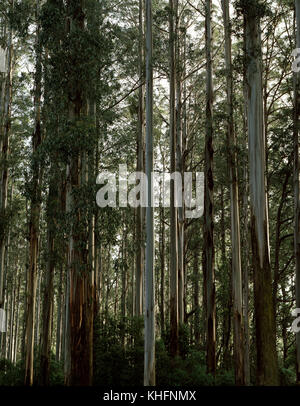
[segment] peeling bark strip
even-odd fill
[[[212,67],[212,62],[211,45],[212,41],[211,18],[211,0],[206,0],[205,28],[206,48],[206,123],[205,146],[205,176],[204,199],[204,240],[203,267],[205,278],[207,320],[207,372],[214,375],[216,370],[216,316],[215,293],[215,280],[214,257],[214,244],[213,231],[214,227],[213,220],[213,191],[214,187],[213,176],[213,94]]]
[[[295,255],[296,277],[296,307],[300,309],[300,192],[299,177],[300,173],[299,150],[299,127],[300,105],[300,72],[294,74],[294,211],[295,209],[294,216],[294,249]],[[296,28],[296,47],[300,49],[300,5],[299,0],[295,0]],[[296,352],[297,356],[296,365],[296,378],[298,383],[300,383],[300,332],[296,334]]]
[[[227,142],[230,179],[231,215],[231,229],[232,251],[232,276],[233,298],[234,339],[235,373],[235,380],[237,385],[245,385],[244,366],[244,341],[243,326],[242,303],[242,285],[241,262],[240,230],[239,211],[239,198],[235,146],[236,148],[236,139],[234,130],[233,107],[233,80],[232,71],[231,48],[231,25],[229,11],[229,0],[222,0],[224,22],[225,38],[225,53],[227,88]]]
[[[279,381],[276,348],[276,335],[275,320],[273,312],[272,289],[272,281],[269,251],[268,220],[265,180],[265,155],[264,122],[262,88],[262,75],[260,21],[257,11],[257,4],[251,3],[244,11],[246,35],[247,87],[248,85],[248,127],[249,149],[250,183],[251,230],[254,277],[254,293],[256,324],[257,374],[257,385],[277,385]]]
[[[153,170],[153,84],[152,45],[153,41],[152,36],[152,0],[147,0],[146,3],[146,174],[149,180],[148,185],[148,204],[146,210],[146,261],[145,284],[145,342],[144,381],[144,386],[155,386],[155,299],[154,276],[154,211],[151,204],[153,191],[151,178],[151,174]]]

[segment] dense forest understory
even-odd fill
[[[0,386],[115,386],[222,386],[286,386],[300,384],[300,259],[300,163],[299,158],[300,104],[300,0],[2,0],[0,4]],[[154,172],[159,175],[157,182],[151,176]]]

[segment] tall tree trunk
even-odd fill
[[[7,47],[7,72],[3,76],[1,101],[4,105],[1,105],[0,149],[1,159],[0,182],[0,222],[1,220],[0,233],[0,309],[4,309],[4,287],[5,259],[5,245],[7,233],[7,226],[6,222],[7,210],[7,199],[8,187],[9,169],[8,165],[9,151],[9,143],[11,123],[12,82],[13,68],[13,52],[12,33],[12,29],[10,26]],[[11,8],[14,4],[14,0],[10,0]]]
[[[36,345],[38,346],[40,344],[39,340],[40,336],[39,334],[40,330],[40,313],[41,293],[41,288],[42,270],[37,269],[37,291],[36,296],[37,300],[36,301],[36,315],[35,332],[35,336],[34,340]]]
[[[17,283],[17,299],[16,318],[15,326],[14,343],[14,355],[13,362],[16,363],[18,351],[18,341],[19,323],[19,319],[20,299],[20,295],[21,279],[21,275],[22,274],[18,273],[17,278],[18,282]],[[18,272],[20,272],[19,269]]]
[[[70,279],[67,273],[65,284],[65,304],[64,308],[63,339],[64,362],[64,379],[65,385],[70,385],[71,375],[71,346],[70,339],[71,341],[70,334]]]
[[[62,298],[63,278],[63,268],[64,267],[60,266],[59,287],[58,286],[57,299],[57,315],[56,336],[56,361],[60,361],[61,359],[61,351],[62,331],[62,302],[63,304]]]
[[[215,292],[214,246],[213,229],[214,229],[213,216],[213,190],[214,186],[213,175],[213,92],[212,69],[212,53],[211,48],[212,40],[211,17],[211,0],[206,0],[205,25],[206,57],[206,122],[205,145],[205,174],[204,197],[204,238],[203,267],[206,292],[206,298],[207,302],[206,307],[207,314],[206,318],[207,338],[207,371],[214,375],[216,370],[216,315]]]
[[[188,127],[187,104],[187,80],[183,80],[186,76],[187,68],[187,29],[185,25],[184,28],[183,49],[182,76],[183,83],[182,88],[182,118],[182,138],[181,136],[182,144],[181,152],[182,170],[182,175],[184,180],[184,173],[186,169],[186,158],[188,138]],[[187,227],[187,223],[185,221],[185,210],[183,205],[182,219],[183,217],[183,232],[182,230],[183,238],[183,244],[182,242],[183,250],[183,266],[184,288],[183,296],[184,298],[184,317],[186,317],[187,311],[187,276],[186,263],[187,241],[185,235]],[[183,186],[183,203],[184,201],[184,184]]]
[[[180,33],[179,26],[180,22],[178,4],[178,0],[174,0],[175,28],[174,36],[175,42],[175,65],[176,107],[176,171],[182,175],[183,175],[182,148],[183,148],[182,135],[182,95],[181,72],[181,58]],[[184,288],[185,284],[184,271],[184,209],[182,205],[177,211],[178,243],[178,258],[177,262],[178,272],[178,309],[179,323],[184,324]]]
[[[123,230],[122,243],[122,255],[121,272],[122,278],[121,283],[122,281],[121,290],[121,311],[122,327],[122,331],[121,336],[123,346],[125,346],[125,334],[126,312],[126,298],[128,278],[127,271],[128,271],[127,266],[126,254],[127,248],[127,237],[128,239],[127,231],[127,227],[125,226]],[[122,219],[126,225],[126,218]]]
[[[249,211],[249,190],[248,181],[249,177],[248,168],[248,161],[245,159],[243,170],[244,187],[243,194],[243,232],[242,237],[243,245],[242,252],[244,253],[243,258],[242,272],[243,282],[243,309],[244,331],[244,355],[245,385],[250,386],[250,344],[249,321],[249,254],[248,256],[249,248],[249,221],[248,217]],[[243,110],[243,131],[245,135],[244,138],[244,146],[246,152],[247,150],[248,141],[247,136],[247,131],[248,127],[247,122],[247,96],[246,73],[246,65],[243,68],[243,77],[244,81],[243,90],[244,101]],[[245,39],[244,41],[244,52],[245,50]],[[245,29],[244,34],[245,36]]]
[[[165,331],[165,235],[164,212],[164,207],[160,207],[160,226],[161,228],[160,233],[161,237],[160,246],[160,312],[161,332],[162,337]]]
[[[276,347],[276,332],[272,296],[272,280],[270,262],[268,227],[268,217],[265,180],[265,155],[264,122],[262,88],[262,72],[260,22],[255,5],[251,4],[244,9],[246,32],[247,81],[248,89],[248,128],[249,150],[250,180],[251,231],[254,277],[254,293],[256,328],[257,372],[257,385],[275,385],[279,383]]]
[[[154,276],[154,223],[152,201],[153,187],[152,183],[153,161],[153,70],[152,47],[152,0],[146,0],[146,173],[148,180],[148,202],[146,210],[146,262],[145,285],[145,353],[144,376],[144,386],[155,386],[155,299]]]
[[[6,239],[5,251],[4,256],[4,284],[3,301],[4,299],[3,309],[5,309],[5,302],[7,307],[8,284],[9,266],[9,252],[10,242],[11,232],[11,228],[9,228],[8,231]],[[4,349],[4,354],[6,353],[7,339],[8,336],[6,332],[7,331],[8,323],[8,317],[4,312],[5,326],[5,331],[1,335],[3,342],[2,341],[1,348],[3,343]],[[10,206],[12,204],[13,194],[13,184],[11,184],[10,202]]]
[[[10,294],[8,291],[7,296],[7,310],[6,325],[6,329],[5,339],[6,337],[5,343],[5,347],[4,358],[7,359],[8,359],[9,355],[9,330],[10,320],[9,315],[10,317],[10,312],[12,304],[12,295],[11,291]],[[7,288],[8,290],[9,285],[8,283]]]
[[[281,197],[277,211],[277,214],[275,232],[274,266],[273,297],[273,301],[275,320],[277,320],[277,302],[278,288],[280,281],[280,256],[281,240],[282,213],[284,206],[286,200],[288,192],[288,185],[291,174],[289,170],[287,170],[285,176],[282,187]]]
[[[88,215],[88,277],[88,288],[90,299],[87,295],[87,302],[92,298],[92,303],[88,307],[88,323],[89,357],[90,385],[93,381],[93,348],[94,326],[94,317],[97,311],[96,300],[97,281],[96,276],[96,259],[95,236],[95,216],[93,212],[94,207],[90,201],[89,203],[90,205]],[[89,187],[91,190],[94,183],[95,185],[94,166],[94,155],[93,151],[88,153],[88,177]],[[92,105],[94,106],[94,102]]]
[[[22,327],[22,335],[21,352],[21,356],[22,360],[25,360],[26,354],[25,355],[26,337],[26,324],[27,316],[26,318],[27,304],[27,298],[25,294],[24,301],[24,311]],[[27,288],[29,269],[29,242],[27,239],[26,244],[26,260],[25,264],[24,283],[24,288],[25,292],[27,292]],[[26,219],[28,219],[28,203],[26,199]]]
[[[136,215],[136,239],[137,243],[136,252],[136,268],[135,311],[136,316],[141,316],[143,312],[143,282],[144,260],[145,253],[144,244],[144,217],[145,209],[141,206],[137,208]],[[144,103],[145,89],[143,84],[140,85],[139,90],[138,124],[137,145],[137,172],[144,172],[145,150],[145,108]],[[139,74],[141,83],[143,83],[145,79],[144,60],[144,13],[143,0],[139,0]]]
[[[249,248],[249,235],[248,212],[248,189],[247,185],[248,173],[246,163],[243,170],[244,174],[245,186],[243,197],[243,209],[244,213],[243,218],[243,224],[244,228],[243,235],[243,249],[244,253],[243,260],[243,308],[244,334],[244,363],[245,385],[250,386],[250,355],[249,351],[250,347],[249,320],[249,260],[248,256]]]
[[[82,385],[86,386],[92,384],[92,352],[91,337],[93,306],[93,299],[90,275],[93,271],[90,267],[88,261],[88,251],[87,247],[88,233],[85,217],[85,213],[78,203],[74,196],[82,190],[82,186],[86,184],[87,163],[86,152],[80,151],[74,144],[75,149],[69,159],[67,178],[68,185],[67,190],[67,205],[71,213],[71,229],[68,248],[69,294],[69,319],[70,339],[69,344],[71,365],[66,377],[66,383],[75,386]],[[85,105],[83,93],[84,85],[82,78],[82,68],[78,63],[69,74],[70,87],[69,100],[69,120],[76,127],[83,118]],[[76,61],[75,55],[79,50],[74,48],[80,46],[85,27],[85,16],[83,6],[83,0],[69,0],[67,4],[69,34],[72,39],[70,53]]]
[[[175,189],[174,180],[171,180],[170,189],[170,351],[173,356],[177,356],[179,348],[178,341],[179,322],[178,305],[178,249],[177,226],[177,210],[175,206]],[[176,12],[174,5],[174,0],[169,0],[169,42],[170,76],[170,155],[170,168],[171,174],[175,172],[176,168],[176,127],[175,104],[175,76],[175,43],[174,20],[174,16]]]
[[[40,385],[45,386],[49,386],[50,382],[50,361],[51,339],[52,310],[53,306],[53,281],[55,269],[55,254],[56,256],[55,247],[55,214],[58,210],[58,191],[57,182],[52,169],[49,191],[47,212],[47,223],[48,231],[47,240],[48,250],[47,267],[44,284],[43,305],[42,330],[41,345],[40,372]]]
[[[27,302],[26,321],[25,344],[25,385],[33,385],[34,340],[35,322],[36,314],[35,314],[37,279],[37,270],[39,239],[39,226],[41,203],[41,165],[37,153],[41,143],[41,121],[40,116],[41,110],[40,106],[41,102],[41,77],[42,73],[41,66],[41,61],[40,28],[37,22],[36,37],[36,61],[35,84],[35,94],[34,98],[35,114],[35,128],[32,137],[32,190],[30,214],[29,229],[30,236],[29,253],[29,267],[27,277]],[[36,1],[36,19],[39,14],[39,0]]]
[[[195,310],[194,323],[194,329],[195,343],[198,348],[200,344],[200,313],[199,292],[199,268],[198,270],[199,264],[199,255],[197,251],[197,249],[196,248],[194,252],[193,267],[193,274],[194,290],[193,305]]]
[[[296,72],[294,75],[294,225],[294,249],[296,272],[296,307],[300,309],[300,189],[299,180],[300,172],[299,149],[299,134],[300,100],[300,72]],[[296,33],[296,47],[300,49],[300,7],[299,0],[295,0]],[[296,352],[297,356],[296,363],[296,379],[298,384],[300,384],[300,332],[296,334]]]
[[[16,296],[16,292],[15,279],[13,276],[11,282],[12,286],[12,290],[11,295],[12,293],[12,298],[10,312],[10,320],[9,339],[9,343],[8,358],[12,363],[13,355],[13,342],[14,324],[15,312]]]
[[[242,297],[241,251],[240,240],[239,198],[236,159],[236,139],[234,131],[233,106],[233,76],[231,50],[231,26],[229,10],[229,0],[222,0],[225,34],[225,54],[227,89],[227,133],[228,155],[230,179],[231,215],[231,229],[232,251],[232,276],[233,298],[234,339],[235,373],[235,381],[237,385],[245,385],[244,369],[243,348],[244,343],[243,330]]]

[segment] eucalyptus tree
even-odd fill
[[[32,137],[32,170],[31,193],[30,222],[29,220],[29,236],[30,240],[29,249],[29,265],[27,277],[27,290],[26,327],[25,338],[26,342],[25,347],[25,385],[33,385],[34,341],[34,333],[36,314],[35,315],[37,291],[37,269],[38,263],[40,219],[41,207],[41,193],[42,171],[41,162],[38,155],[42,141],[41,120],[41,105],[42,83],[41,51],[40,36],[40,26],[38,21],[40,5],[40,1],[36,0],[36,31],[35,38],[36,60],[35,72],[34,95],[35,121],[35,125]]]
[[[175,181],[171,179],[170,188],[170,343],[171,354],[175,356],[178,352],[179,317],[178,300],[178,246],[177,223],[177,209],[175,205]],[[169,107],[170,111],[169,125],[170,131],[170,172],[174,173],[176,169],[176,118],[175,101],[176,93],[175,46],[175,17],[178,12],[178,1],[169,0],[169,59],[170,79],[170,103]]]
[[[86,30],[86,15],[83,1],[68,0],[66,9],[67,47],[69,54],[69,63],[71,68],[68,72],[68,85],[67,89],[68,105],[68,120],[69,124],[68,133],[69,137],[81,137],[81,142],[73,144],[68,159],[66,178],[67,180],[66,209],[70,219],[70,232],[68,244],[68,265],[69,291],[69,325],[70,337],[69,344],[71,365],[66,378],[68,384],[75,385],[92,385],[92,349],[91,332],[93,328],[93,299],[91,277],[94,271],[90,268],[88,258],[89,246],[88,248],[87,210],[86,203],[84,204],[84,193],[87,183],[87,153],[88,149],[86,135],[82,131],[81,124],[87,120],[87,97],[84,76],[88,74],[88,64],[90,60],[86,51],[86,42],[90,39]]]
[[[240,234],[239,203],[239,197],[237,171],[236,156],[236,139],[234,126],[233,109],[233,73],[232,62],[231,25],[229,7],[229,0],[222,0],[223,11],[225,44],[225,59],[226,71],[227,93],[227,137],[228,159],[230,178],[231,219],[232,262],[233,307],[234,329],[234,343],[235,365],[235,374],[236,384],[241,385],[245,384],[244,371],[244,363],[243,359],[244,355],[243,347],[244,347],[243,326],[242,295],[241,251]]]
[[[138,121],[137,144],[137,172],[143,172],[145,162],[145,108],[144,104],[145,90],[144,79],[145,81],[144,56],[144,50],[145,46],[144,41],[144,11],[143,0],[139,0],[139,75],[140,85],[138,93]],[[137,316],[141,316],[143,311],[142,307],[143,305],[143,281],[144,259],[145,254],[144,245],[144,217],[145,211],[141,206],[137,208],[136,219],[136,238],[137,242],[136,253],[136,273],[135,306],[135,312]]]
[[[182,66],[184,62],[181,55],[182,47],[182,36],[181,31],[183,28],[183,16],[181,11],[179,8],[179,1],[175,0],[174,4],[175,20],[174,38],[175,48],[175,94],[176,108],[175,106],[176,114],[176,144],[175,165],[177,173],[183,174],[183,139],[182,92]],[[178,316],[180,325],[184,323],[184,292],[185,290],[184,261],[184,209],[183,204],[177,209],[177,247],[178,287]]]
[[[7,213],[7,200],[8,190],[9,168],[8,164],[9,160],[9,145],[11,125],[12,84],[13,68],[13,30],[12,25],[7,17],[1,19],[3,33],[6,33],[5,43],[6,53],[6,58],[5,71],[0,73],[1,75],[1,80],[0,123],[0,157],[1,161],[0,180],[0,205],[1,221],[0,244],[0,308],[4,309],[4,274],[5,246],[7,235],[8,224]],[[13,12],[14,0],[10,0],[7,7]]]
[[[155,256],[154,245],[154,210],[152,206],[153,188],[152,180],[153,164],[153,53],[152,49],[153,45],[152,32],[152,0],[146,0],[146,174],[148,179],[147,192],[146,225],[146,258],[145,281],[145,353],[144,376],[144,386],[155,386],[155,314],[154,261]]]
[[[205,165],[204,174],[205,178],[204,191],[204,220],[203,239],[204,243],[203,254],[203,266],[206,294],[206,304],[207,354],[207,371],[215,375],[216,367],[216,314],[215,291],[214,244],[214,240],[213,231],[214,227],[213,210],[213,195],[214,191],[213,168],[213,89],[212,66],[212,8],[212,4],[211,0],[206,0],[205,5],[205,38],[206,60],[206,117],[205,140]]]
[[[268,209],[266,191],[265,168],[265,148],[263,102],[262,91],[262,56],[260,19],[261,7],[256,0],[242,4],[245,20],[246,64],[247,77],[248,125],[250,186],[251,230],[252,256],[254,273],[254,296],[256,331],[257,371],[257,384],[262,385],[278,385],[278,370],[276,348],[276,332],[272,296],[272,279],[270,261],[270,254],[268,224]]]
[[[300,103],[300,71],[294,73],[294,223],[295,221],[294,230],[294,250],[296,270],[296,307],[300,309],[300,191],[299,178],[300,174],[299,151],[299,137]],[[296,33],[296,46],[298,52],[300,48],[300,4],[298,0],[295,0]],[[299,331],[296,335],[296,377],[298,384],[300,381],[300,335]]]

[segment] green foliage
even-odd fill
[[[184,358],[187,356],[189,349],[189,328],[188,324],[181,324],[179,328],[179,351],[182,357]]]
[[[125,324],[116,320],[110,319],[104,328],[97,320],[94,340],[94,386],[143,386],[144,349],[142,333],[143,318],[126,319]],[[171,359],[164,342],[161,338],[156,343],[156,378],[157,386],[195,386],[234,385],[234,371],[223,371],[214,378],[206,372],[205,353],[190,348],[184,359],[180,357]],[[8,360],[0,359],[0,386],[19,386],[23,385],[24,374],[23,363],[19,362],[15,365]],[[55,356],[52,352],[50,359],[50,386],[60,386],[64,384],[63,364],[55,360]],[[281,373],[283,384],[291,384],[293,375],[290,370],[282,368]],[[38,384],[39,374],[39,360],[38,353],[36,349],[34,362],[35,376],[34,384]],[[124,331],[126,339],[132,338],[124,347],[122,341]]]
[[[51,351],[50,358],[50,380],[49,385],[52,386],[60,386],[64,385],[64,374],[63,363],[61,362],[56,361],[55,354]],[[37,348],[35,352],[34,367],[35,375],[34,380],[34,384],[38,384],[40,375],[40,356],[39,351]]]
[[[6,359],[0,359],[0,386],[22,386],[24,383],[24,360],[20,360],[15,364]],[[51,352],[50,359],[50,386],[60,386],[64,384],[64,375],[63,366],[61,362],[57,362],[55,358],[55,354]],[[34,369],[35,373],[34,380],[34,385],[37,385],[39,381],[40,367],[40,361],[39,352],[37,347],[35,351],[34,362]]]
[[[215,385],[218,386],[233,386],[235,385],[235,381],[234,370],[232,369],[230,370],[223,370],[219,372],[216,376]]]
[[[124,322],[110,318],[102,325],[98,320],[95,328],[94,345],[94,385],[103,386],[111,386],[115,385],[128,386],[137,386],[143,384],[144,351],[142,334],[143,324],[143,319],[128,319]],[[181,327],[180,342],[181,350],[185,350],[182,355],[174,359],[169,354],[167,345],[163,339],[156,340],[156,382],[157,386],[193,386],[234,385],[234,374],[232,370],[228,371],[222,371],[215,379],[210,375],[206,373],[205,353],[188,346],[188,335],[186,327]],[[123,344],[125,338],[125,346]]]
[[[22,365],[20,362],[15,365],[11,362],[5,359],[1,359],[0,362],[0,386],[19,386],[23,384],[23,380],[24,374],[23,370]]]
[[[252,16],[262,17],[267,15],[271,15],[271,9],[267,4],[266,2],[263,2],[259,0],[239,0],[237,1],[236,2],[236,7],[239,12],[243,12],[245,15]]]
[[[94,384],[99,386],[126,385],[142,385],[143,381],[143,369],[144,349],[141,331],[142,331],[143,319],[129,319],[124,321],[119,319],[108,318],[104,323],[100,325],[99,320],[95,326],[94,347]],[[122,344],[126,341],[126,345]]]
[[[50,385],[53,386],[59,386],[64,385],[64,372],[62,363],[55,360],[54,354],[53,353],[50,363]]]
[[[294,370],[290,368],[285,368],[283,367],[279,369],[280,377],[280,385],[283,386],[289,386],[294,384],[295,382],[295,372]]]
[[[162,340],[156,343],[156,363],[157,385],[162,386],[208,386],[213,385],[213,378],[206,373],[205,358],[204,353],[194,350],[189,350],[185,359],[178,357],[176,359],[172,359],[168,353]]]
[[[15,1],[13,7],[11,6],[7,13],[11,25],[13,30],[17,32],[19,37],[25,39],[28,34],[29,25],[32,23],[32,20],[34,8],[34,0],[24,0],[22,1]]]

